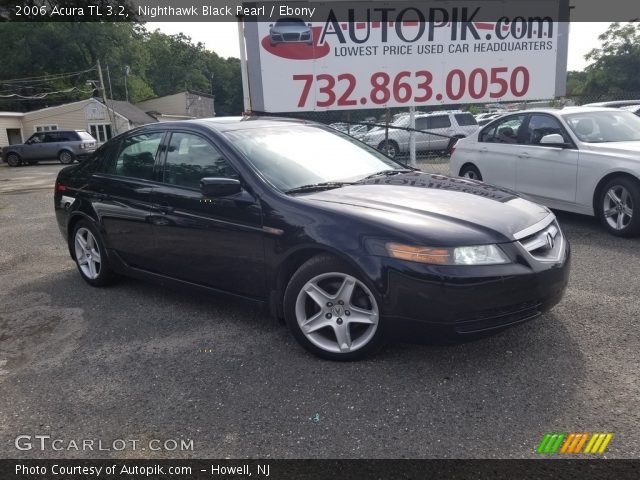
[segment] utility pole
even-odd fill
[[[100,87],[102,94],[103,101],[108,113],[110,122],[112,126],[113,131],[117,136],[118,132],[117,127],[115,120],[114,115],[112,115],[112,110],[107,103],[105,88],[104,83],[103,75],[101,67],[100,61],[98,58],[97,62],[97,66],[99,77],[100,83]]]
[[[129,101],[128,90],[128,78],[130,71],[130,66],[128,65],[126,65],[124,70],[125,76],[125,89],[126,99],[127,103]]]

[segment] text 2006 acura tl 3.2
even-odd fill
[[[104,286],[121,274],[201,287],[265,302],[275,316],[283,317],[298,341],[311,352],[328,359],[352,360],[376,350],[391,333],[414,327],[442,327],[461,334],[499,328],[533,318],[557,303],[564,293],[569,273],[569,246],[551,211],[512,192],[467,179],[454,179],[410,169],[358,141],[321,125],[296,121],[256,118],[230,118],[155,124],[129,131],[107,142],[87,162],[61,170],[55,186],[55,207],[59,225],[82,277],[91,285]]]

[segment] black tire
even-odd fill
[[[58,158],[61,164],[69,164],[73,163],[75,159],[75,155],[71,152],[66,150],[64,150],[60,152],[59,151]]]
[[[595,203],[596,209],[596,214],[607,231],[615,236],[626,237],[634,237],[640,235],[640,182],[624,176],[620,176],[611,179],[605,183],[599,191],[598,197]],[[613,198],[617,198],[621,202],[617,203]]]
[[[21,165],[22,163],[21,159],[19,155],[15,153],[9,153],[6,158],[7,164],[12,167],[16,167]]]
[[[351,361],[361,359],[379,350],[384,343],[384,328],[380,302],[373,291],[355,269],[332,256],[323,254],[312,258],[302,265],[291,278],[284,294],[284,308],[285,320],[294,337],[305,349],[322,358],[335,361]],[[345,278],[355,282],[353,293],[347,301],[339,305],[339,296],[335,305],[321,307],[303,293],[304,286],[322,276],[328,277],[321,284],[326,292],[339,287]],[[327,319],[327,324],[311,334],[312,340],[303,332],[300,323],[305,319],[298,319],[298,313],[301,309],[307,318],[308,307],[312,309],[308,315],[323,321]],[[347,330],[350,344],[347,351],[335,351],[336,348],[342,350],[337,333],[342,328]],[[374,324],[365,324],[347,321],[357,317],[365,317]],[[320,347],[319,342],[328,344],[335,349]],[[375,316],[361,315],[365,311],[375,312]],[[333,312],[333,317],[327,318],[328,312]],[[356,312],[357,307],[360,311]]]
[[[475,165],[471,164],[465,164],[461,169],[459,175],[461,177],[469,178],[470,179],[479,181],[483,181],[482,175],[479,170]]]
[[[96,227],[89,220],[80,220],[74,227],[73,234],[71,238],[71,248],[76,265],[83,279],[92,286],[97,287],[102,287],[113,283],[117,278],[110,266],[102,238]],[[88,274],[81,264],[81,259],[78,258],[79,246],[76,244],[78,235],[84,236],[86,231],[90,232],[94,239],[94,244],[99,255],[99,267],[96,271],[97,275],[93,278]]]
[[[395,158],[400,155],[399,145],[394,141],[390,140],[381,142],[378,146],[378,150],[382,152],[391,158]]]

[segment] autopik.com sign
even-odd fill
[[[318,4],[299,2],[295,8],[274,4],[269,21],[244,21],[252,109],[257,111],[282,112],[437,105],[455,103],[483,103],[553,98],[564,94],[565,85],[568,23],[559,21],[563,2],[557,0],[523,1],[507,2],[382,2]]]

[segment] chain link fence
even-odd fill
[[[626,94],[574,95],[561,98],[513,103],[504,103],[461,105],[446,105],[415,110],[414,115],[415,128],[410,128],[410,109],[349,110],[314,112],[297,112],[267,115],[288,117],[309,120],[324,124],[349,135],[395,158],[401,163],[410,164],[411,143],[415,144],[415,166],[426,172],[442,174],[449,174],[449,158],[453,147],[458,139],[472,134],[497,117],[512,112],[537,108],[560,108],[583,105],[592,103],[617,102],[616,107],[633,108],[620,103],[633,103],[635,98],[640,116],[640,92]]]

